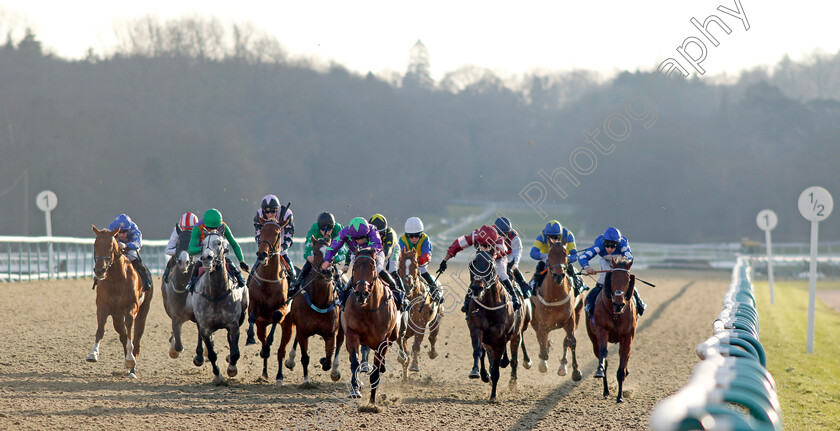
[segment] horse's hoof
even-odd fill
[[[256,344],[256,341],[253,335],[248,335],[246,339],[246,341],[245,345],[247,346]]]
[[[98,360],[98,354],[91,353],[86,357],[86,361],[89,362],[97,362]]]
[[[133,371],[128,373],[128,377],[133,380],[136,380],[137,378],[136,374]]]
[[[174,349],[174,347],[170,349],[169,354],[170,358],[172,358],[174,359],[179,357],[180,352]]]
[[[481,380],[485,383],[489,383],[490,381],[490,375],[486,371],[482,373],[481,374]]]
[[[236,367],[231,365],[227,369],[227,375],[230,377],[235,377],[238,373],[238,371]]]
[[[315,383],[312,382],[309,378],[305,378],[301,384],[300,387],[302,389],[314,389],[318,387]]]
[[[337,371],[330,374],[330,376],[331,380],[335,382],[340,380],[341,376],[340,372]]]
[[[604,378],[604,371],[601,369],[597,369],[593,377],[596,378]]]
[[[478,369],[473,369],[469,374],[469,378],[472,379],[478,379],[480,376]]]
[[[496,397],[493,397],[489,399],[489,403],[492,404],[499,404],[499,403]]]
[[[230,355],[227,355],[225,359],[226,362],[229,363],[230,363]]]
[[[618,397],[616,400],[616,403],[624,403],[624,401],[622,397]]]
[[[361,396],[360,392],[356,389],[355,388],[350,390],[349,397],[352,398],[356,399],[361,398]]]
[[[194,365],[198,367],[201,367],[204,363],[204,357],[201,355],[196,355],[193,360]]]
[[[580,381],[582,378],[582,373],[578,370],[574,370],[572,374],[572,380],[575,381]]]
[[[540,360],[540,362],[538,366],[540,373],[547,373],[547,365],[546,361],[542,360]]]
[[[406,358],[402,355],[397,355],[397,357],[398,363],[403,364],[404,364],[407,362],[407,358]]]
[[[135,367],[136,364],[136,360],[132,359],[126,359],[125,362],[125,368],[130,368],[128,369]]]
[[[415,372],[419,372],[419,366],[417,364],[413,364],[409,367],[409,371]]]
[[[220,375],[215,375],[213,379],[213,384],[216,386],[221,386],[224,382],[224,378]]]
[[[284,385],[284,381],[281,379],[277,379],[275,382],[275,387],[278,388],[282,388]]]
[[[332,365],[331,361],[327,358],[326,357],[320,359],[320,363],[323,371],[328,371],[331,369]]]
[[[566,365],[561,365],[558,369],[557,374],[562,377],[567,375],[567,369]]]
[[[434,350],[433,350],[428,353],[430,359],[435,359],[438,355],[438,353]]]
[[[510,361],[508,360],[509,359],[502,357],[499,364],[500,368],[505,368],[509,365]]]
[[[509,382],[509,390],[514,391],[517,389],[517,383],[516,379],[511,379]]]
[[[284,366],[285,364],[286,368],[291,370],[294,369],[295,363],[294,358],[290,356],[284,362]]]
[[[523,363],[523,367],[526,369],[530,369],[532,367],[532,363],[530,360]]]
[[[368,362],[365,362],[361,363],[359,368],[360,372],[361,373],[368,374],[372,373],[373,369],[372,365]]]

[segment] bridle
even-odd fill
[[[615,308],[615,304],[612,300],[612,297],[609,298],[613,320],[617,320],[625,311],[629,302],[626,298],[620,309],[617,312]],[[611,290],[613,297],[618,296],[624,296],[625,292],[618,290]],[[612,268],[611,272],[612,271],[622,271],[627,272],[629,277],[629,270],[624,268]],[[628,289],[629,287],[629,280],[628,282]]]
[[[117,251],[118,247],[115,248],[114,245],[116,241],[112,238],[110,242],[110,248],[109,246],[110,255],[98,255],[94,254],[94,270],[96,265],[100,261],[105,261],[105,265],[103,273],[107,273],[110,268],[116,259],[118,259]]]

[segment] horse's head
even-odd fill
[[[375,286],[377,280],[376,261],[376,250],[372,248],[364,248],[359,250],[356,254],[352,271],[354,283],[353,288],[357,301],[360,305],[364,305],[368,300]]]
[[[217,232],[208,232],[205,236],[202,246],[201,257],[201,261],[205,271],[211,272],[223,262],[226,251],[226,242],[222,236]]]
[[[568,256],[565,242],[554,242],[549,250],[548,257],[548,269],[553,279],[556,284],[562,284],[564,280],[568,263]]]
[[[612,269],[605,279],[605,289],[611,303],[613,316],[617,316],[625,312],[625,309],[632,299],[635,282],[635,276],[629,272],[633,262],[623,258],[618,258],[611,263]]]
[[[410,293],[413,295],[420,294],[424,283],[417,282],[419,275],[417,253],[416,249],[401,249],[399,259],[399,276],[403,278],[404,284],[407,287],[411,287]]]
[[[192,262],[192,260],[186,250],[182,250],[179,254],[177,260],[177,266],[178,270],[182,273],[186,273],[188,270]]]
[[[316,268],[320,267],[323,262],[323,259],[331,242],[330,238],[324,237],[317,239],[313,236],[311,239],[311,246],[314,265],[312,265]]]
[[[485,291],[496,284],[497,278],[493,256],[490,252],[482,250],[477,252],[475,257],[469,265],[471,276],[470,292],[473,296],[478,297],[482,296]]]
[[[282,228],[290,221],[286,219],[279,223],[260,217],[262,227],[260,231],[260,240],[257,252],[257,257],[264,266],[270,258],[277,255],[280,251],[281,237]]]
[[[103,280],[108,270],[116,259],[120,258],[119,246],[116,239],[119,229],[112,231],[105,229],[101,230],[92,225],[92,229],[96,236],[94,244],[94,258],[95,260],[93,272],[95,277],[99,280]]]

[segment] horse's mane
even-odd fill
[[[469,268],[473,275],[478,278],[485,278],[492,273],[490,272],[495,270],[492,257],[485,251],[479,251],[473,261],[469,264]]]
[[[613,268],[622,268],[626,269],[630,264],[631,260],[623,256],[621,256],[613,258],[612,265]]]

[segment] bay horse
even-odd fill
[[[576,358],[576,343],[575,332],[577,328],[583,304],[582,298],[575,295],[570,278],[566,272],[569,264],[565,242],[555,242],[549,250],[546,268],[547,273],[531,298],[531,303],[533,307],[533,315],[532,326],[535,332],[540,348],[539,359],[540,357],[539,370],[542,374],[547,372],[547,361],[550,348],[548,338],[551,331],[560,328],[564,328],[566,333],[563,345],[563,356],[557,374],[564,377],[567,373],[567,352],[571,349],[572,359],[572,381],[580,381],[582,377]]]
[[[99,358],[99,347],[104,334],[104,329],[108,316],[112,318],[113,327],[119,335],[120,341],[124,349],[125,367],[129,369],[128,376],[132,379],[136,378],[136,361],[140,351],[140,344],[153,294],[153,288],[144,293],[140,276],[134,269],[128,257],[122,253],[116,237],[120,230],[99,229],[92,224],[92,229],[96,236],[94,244],[94,276],[98,280],[96,288],[97,327],[94,346],[85,359],[89,362],[97,362]]]
[[[291,303],[289,312],[282,324],[283,331],[278,352],[278,362],[282,362],[293,332],[301,351],[301,362],[304,376],[302,387],[311,387],[308,369],[310,358],[308,354],[308,339],[315,335],[321,336],[325,344],[325,356],[319,360],[323,371],[333,370],[330,375],[332,381],[338,381],[341,376],[339,369],[339,354],[344,341],[344,335],[340,322],[340,309],[337,304],[338,296],[335,290],[333,269],[321,270],[324,255],[331,241],[330,237],[318,239],[311,237],[313,263],[311,271],[302,283],[301,291]],[[276,384],[282,387],[283,379],[282,367],[278,368]],[[286,365],[293,369],[294,363],[291,355],[291,361],[286,361]]]
[[[606,374],[607,370],[608,343],[619,343],[619,354],[620,360],[617,372],[618,390],[616,402],[623,403],[623,381],[629,373],[627,366],[636,329],[636,308],[633,299],[633,293],[635,286],[635,275],[628,273],[633,263],[624,258],[618,258],[611,263],[612,270],[606,274],[604,282],[603,295],[599,295],[594,304],[591,319],[587,319],[587,331],[592,342],[594,354],[600,360],[594,378],[603,378],[603,397],[609,397],[609,391]]]
[[[376,263],[376,250],[372,248],[365,248],[357,251],[352,268],[352,283],[353,294],[346,302],[341,314],[341,323],[345,336],[345,345],[350,357],[351,385],[349,397],[360,398],[359,385],[359,346],[366,346],[374,351],[374,364],[370,379],[371,387],[370,404],[375,406],[375,397],[381,373],[385,371],[384,358],[389,346],[397,340],[400,329],[399,312],[392,293],[385,282],[379,278]]]
[[[239,345],[240,327],[245,318],[249,297],[247,289],[238,287],[235,280],[229,279],[226,261],[227,243],[217,231],[207,231],[203,240],[200,258],[204,272],[195,284],[194,293],[189,295],[187,303],[194,313],[200,337],[207,349],[207,357],[212,366],[214,385],[223,385],[224,380],[216,363],[217,355],[214,349],[213,333],[220,329],[226,329],[230,352],[228,359],[227,375],[232,378],[238,374],[236,365],[240,355]],[[203,354],[202,343],[198,344],[194,361],[196,366],[203,365]]]
[[[179,234],[178,244],[176,248],[176,253],[167,265],[172,267],[167,278],[162,279],[161,290],[165,310],[171,321],[171,329],[169,356],[176,359],[184,349],[181,338],[182,326],[184,322],[191,321],[195,322],[195,317],[191,308],[187,307],[187,298],[189,294],[186,289],[193,270],[194,262],[190,257],[187,252],[191,234],[191,230],[181,230]],[[200,335],[197,342],[201,342]]]
[[[523,322],[523,308],[515,312],[511,301],[505,289],[497,277],[492,254],[481,249],[470,264],[471,280],[469,289],[471,298],[467,312],[467,322],[472,343],[474,364],[468,378],[474,379],[480,377],[485,383],[492,382],[492,388],[489,402],[496,403],[497,385],[500,373],[499,369],[511,364],[511,386],[516,387],[518,351],[521,341]],[[490,366],[489,377],[485,367],[485,356],[489,356]],[[511,352],[510,361],[507,357],[507,346],[509,342]],[[479,359],[482,367],[479,372]]]
[[[407,340],[414,336],[412,351],[412,358],[409,369],[409,361],[400,355],[399,359],[403,366],[403,380],[408,381],[408,370],[415,372],[419,371],[418,358],[424,336],[428,332],[430,345],[429,358],[434,359],[438,356],[435,346],[441,323],[440,304],[432,300],[428,285],[420,278],[418,266],[416,249],[407,250],[401,249],[399,259],[399,269],[398,276],[402,278],[410,304],[408,310],[402,313],[401,329],[398,341],[401,350],[407,353]]]
[[[282,241],[281,232],[290,219],[285,219],[279,223],[261,218],[262,225],[257,253],[258,264],[252,270],[248,285],[249,295],[248,315],[249,325],[248,333],[250,339],[253,335],[252,326],[256,326],[257,337],[261,344],[260,356],[263,360],[263,367],[261,379],[268,380],[267,364],[277,325],[283,322],[288,312],[287,303],[290,271],[287,269],[285,260],[282,256],[280,247]],[[281,372],[282,373],[280,350],[278,348],[278,366],[277,383],[282,384]],[[266,334],[266,327],[271,324],[270,330]]]

